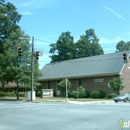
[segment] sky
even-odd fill
[[[129,14],[130,10],[129,5],[130,7],[130,0],[8,0],[8,2],[13,3],[17,9],[17,10],[21,15],[22,13],[22,17],[19,23],[18,23],[21,28],[25,33],[31,37],[35,36],[34,37],[35,41],[34,46],[35,50],[40,50],[38,51],[43,52],[43,56],[39,56],[39,66],[40,70],[45,64],[50,63],[51,59],[48,57],[52,54],[49,53],[50,47],[49,45],[52,43],[56,43],[56,42],[63,31],[64,32],[69,31],[74,38],[75,43],[78,39],[79,39],[81,35],[85,34],[85,31],[91,28],[95,30],[95,33],[99,40],[99,43],[103,49],[105,54],[110,53],[112,53],[116,51],[116,44],[120,41],[122,40],[126,42],[130,40],[130,16]]]

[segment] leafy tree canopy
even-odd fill
[[[52,60],[52,62],[58,61],[62,61],[71,59],[73,58],[73,54],[72,56],[74,49],[74,42],[73,44],[74,39],[73,36],[71,36],[69,31],[65,32],[63,32],[59,37],[59,38],[56,43],[54,43],[50,44],[51,50],[50,48],[50,53],[54,54],[51,56],[50,56]]]
[[[2,83],[2,87],[4,87],[5,84],[9,82],[14,82],[18,85],[21,83],[28,84],[29,88],[30,87],[31,81],[31,54],[29,41],[30,37],[24,33],[18,25],[17,23],[18,23],[21,18],[21,16],[17,11],[15,6],[8,2],[7,4],[4,0],[0,0],[0,12],[1,10],[0,17],[0,82]],[[37,63],[35,63],[34,76],[34,89],[38,84],[37,80],[40,75],[41,77],[40,69],[39,71]],[[22,49],[22,56],[20,57],[18,57],[17,52],[18,47],[21,47]],[[19,39],[19,37],[23,37],[25,39],[21,40]]]
[[[130,41],[126,42],[125,43],[122,39],[122,41],[119,41],[116,46],[116,49],[119,51],[130,50]]]
[[[66,89],[66,79],[63,79],[62,81],[58,83],[58,90],[60,90],[63,94],[64,95],[65,95]],[[68,79],[67,81],[67,90],[70,90],[71,87],[71,83]]]
[[[68,32],[63,32],[59,37],[56,43],[54,43],[50,44],[51,50],[50,48],[50,53],[52,54],[51,58],[51,62],[61,61],[73,59],[84,57],[92,56],[97,55],[103,54],[104,53],[103,50],[99,44],[99,40],[96,35],[93,29],[88,29],[90,30],[86,30],[86,34],[81,36],[79,40],[75,43],[74,42],[74,37],[70,35],[70,32],[66,31]]]
[[[91,56],[104,54],[103,50],[100,45],[99,42],[99,40],[96,35],[93,29],[88,29],[90,30],[86,30],[86,34],[81,36],[79,40],[76,42],[77,58],[86,57]]]
[[[123,83],[123,79],[119,78],[113,78],[113,79],[109,81],[109,84],[111,88],[119,94],[120,93],[120,89],[121,90],[125,87],[121,84]]]

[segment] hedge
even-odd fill
[[[0,97],[5,97],[6,96],[6,92],[1,91],[0,93]]]
[[[111,99],[117,96],[117,94],[115,93],[110,93],[108,96],[109,99]]]
[[[74,98],[79,98],[79,94],[78,91],[72,91],[71,96]]]
[[[96,90],[91,93],[92,94],[92,98],[104,98],[105,96],[105,92],[102,90]]]

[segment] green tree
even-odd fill
[[[3,4],[0,4],[0,53],[3,53],[4,49],[3,51],[3,46],[6,41],[8,38],[9,33],[10,33],[16,29],[16,28],[20,28],[17,24],[21,18],[21,15],[19,14],[18,13],[15,6],[12,4],[8,2],[9,3],[5,3],[5,1],[4,0],[0,0],[0,2]]]
[[[99,40],[96,35],[93,29],[88,29],[90,30],[86,30],[86,34],[81,36],[79,40],[75,43],[74,44],[74,40],[73,36],[70,35],[70,32],[63,32],[59,37],[59,38],[56,43],[53,43],[49,45],[51,46],[50,53],[52,54],[51,58],[51,62],[61,61],[73,59],[84,57],[92,56],[97,55],[104,54],[103,50],[100,45],[99,42]]]
[[[79,98],[82,98],[86,96],[86,91],[84,87],[80,86],[75,90],[79,93]]]
[[[6,4],[4,0],[0,0],[3,4],[0,5],[0,12],[1,10],[0,17],[0,50],[0,81],[2,84],[2,88],[4,88],[4,85],[8,83],[9,82],[15,82],[17,85],[17,91],[19,94],[19,86],[22,82],[23,85],[23,83],[27,85],[28,83],[28,87],[30,87],[31,81],[31,57],[29,39],[30,39],[28,35],[25,35],[25,33],[21,31],[20,27],[16,24],[20,21],[21,15],[19,15],[14,5],[8,2]],[[38,65],[35,65],[34,74],[34,88],[38,83],[37,79],[40,75],[41,77],[41,74],[38,68]],[[18,57],[17,52],[17,48],[20,47],[22,48],[22,56],[20,57]],[[21,40],[19,39],[19,37],[23,37],[25,39]],[[17,93],[17,99],[19,99],[19,95]]]
[[[125,44],[126,48],[125,46],[126,50],[130,50],[130,41],[126,42],[126,46]]]
[[[109,81],[109,84],[112,89],[119,94],[120,94],[120,90],[121,90],[125,87],[121,84],[123,83],[123,78],[122,80],[119,76],[119,78],[113,78],[113,79]]]
[[[63,96],[65,96],[66,90],[66,79],[63,79],[60,83],[59,81],[57,88],[58,86],[58,90],[60,90],[63,94]],[[70,90],[71,86],[71,83],[68,79],[67,81],[67,90]]]
[[[81,36],[80,38],[76,43],[76,48],[77,52],[76,54],[77,58],[92,56],[103,54],[104,54],[103,50],[100,45],[99,42],[99,40],[96,35],[94,31],[94,29],[89,29],[88,31],[87,29],[85,33],[87,34]]]
[[[126,50],[126,43],[122,40],[123,41],[119,41],[116,46],[116,49],[120,51],[122,51]]]
[[[49,57],[51,57],[51,62],[60,61],[68,60],[73,58],[73,53],[75,52],[73,40],[74,40],[73,36],[70,35],[70,32],[66,31],[68,32],[63,32],[59,37],[56,43],[54,43],[50,44],[51,50],[50,48],[50,53],[54,54],[53,55]]]

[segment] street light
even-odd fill
[[[33,101],[33,86],[34,72],[34,37],[32,37],[32,46],[31,59],[31,101]],[[19,37],[19,39],[31,39],[29,38]]]

